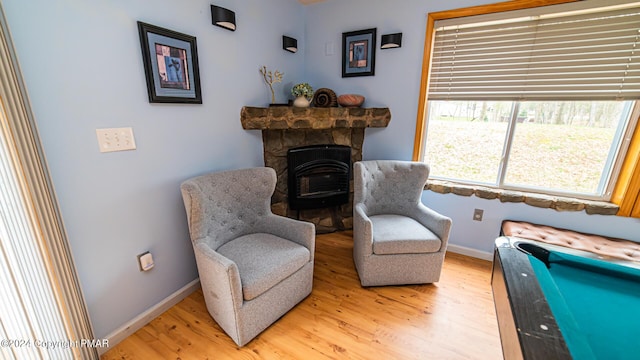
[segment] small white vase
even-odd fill
[[[298,107],[305,108],[310,106],[310,101],[304,96],[299,96],[293,101],[293,105],[294,107]]]

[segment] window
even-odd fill
[[[455,11],[431,14],[427,30],[427,40],[422,88],[424,99],[419,112],[414,159],[428,162],[431,166],[431,177],[503,188],[604,200],[611,199],[621,169],[629,165],[627,153],[640,111],[640,61],[640,3],[605,1],[587,1],[504,12],[525,3],[519,1],[467,9],[458,18]],[[467,16],[477,10],[484,15]]]
[[[610,195],[612,190],[608,183],[631,118],[632,101],[576,102],[567,101],[541,102],[469,101],[430,101],[424,161],[431,164],[431,177],[509,188],[549,193],[573,194],[577,196],[599,198],[603,195]]]

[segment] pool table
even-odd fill
[[[591,253],[514,237],[502,236],[496,240],[493,266],[492,285],[504,359],[640,359],[640,263],[621,260],[604,260]]]

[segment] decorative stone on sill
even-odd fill
[[[479,197],[485,199],[490,200],[498,198],[498,194],[494,191],[491,190],[487,188],[476,188],[474,194]]]
[[[474,194],[476,189],[471,186],[467,186],[461,185],[459,186],[453,187],[449,190],[453,193],[457,195],[468,196],[470,196]]]
[[[542,208],[551,208],[554,204],[554,197],[549,196],[540,194],[536,194],[535,196],[525,196],[525,198],[524,202],[529,205]]]
[[[391,119],[391,114],[389,108],[307,108],[285,107],[273,107],[265,108],[244,106],[241,111],[241,122],[243,129],[250,130],[283,129],[316,129],[349,128],[387,127]]]
[[[502,202],[523,202],[528,205],[537,207],[554,209],[558,211],[580,211],[584,210],[588,214],[611,215],[616,215],[619,208],[617,205],[608,202],[600,201],[594,201],[540,194],[513,191],[477,186],[464,185],[445,181],[435,180],[429,180],[424,189],[443,194],[453,193],[457,195],[466,196],[474,195],[484,199],[498,199]]]
[[[514,202],[512,203],[524,202],[525,198],[524,194],[517,192],[507,191],[503,191],[500,196],[499,198],[501,202]]]
[[[611,203],[592,201],[585,201],[585,210],[587,214],[613,215],[617,215],[620,206]]]
[[[555,201],[556,201],[555,206],[556,210],[563,211],[580,211],[585,209],[585,203],[576,199],[566,198],[556,198]],[[617,213],[617,206],[616,211]]]

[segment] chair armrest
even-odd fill
[[[265,217],[261,223],[261,231],[275,235],[285,239],[287,239],[306,247],[310,252],[313,261],[315,250],[315,225],[312,223],[293,219],[273,214],[270,214]]]
[[[451,219],[425,206],[423,203],[419,203],[415,213],[412,216],[419,222],[430,230],[439,237],[442,242],[441,251],[445,251],[449,238],[452,221]]]
[[[194,249],[200,280],[204,295],[208,304],[216,304],[214,307],[216,312],[222,312],[227,311],[231,314],[235,315],[236,311],[243,305],[243,296],[241,280],[237,266],[233,261],[223,256],[215,251],[204,241],[200,241],[194,244]]]
[[[367,214],[365,204],[360,203],[354,204],[353,223],[354,253],[363,256],[369,255],[373,253],[373,244],[372,223]]]

